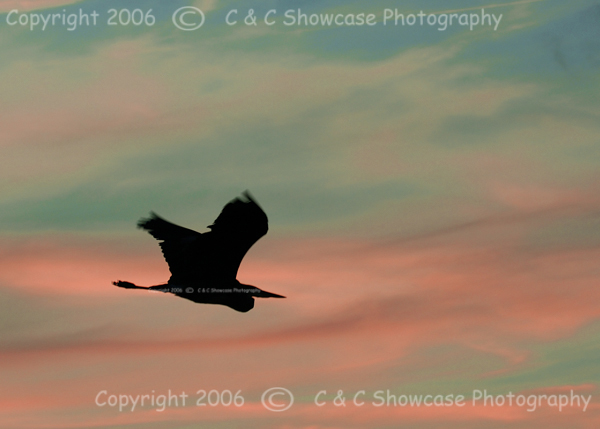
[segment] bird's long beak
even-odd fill
[[[260,290],[262,291],[254,297],[267,298],[287,298],[284,296],[280,295],[264,291]]]

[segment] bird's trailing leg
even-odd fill
[[[128,289],[139,289],[155,291],[164,292],[169,292],[168,286],[170,286],[168,284],[164,284],[146,287],[144,286],[139,286],[134,284],[130,282],[122,281],[118,280],[120,281],[117,281],[113,282],[113,285],[123,288]]]
[[[122,281],[119,280],[112,283],[114,285],[122,288],[129,289],[140,289],[161,292],[166,292],[164,293],[170,292],[169,285],[167,284],[162,284],[148,287],[136,285],[130,282]]]
[[[120,281],[117,281],[113,282],[113,285],[123,288],[130,289],[150,289],[150,287],[148,287],[138,286],[132,283],[118,280]]]

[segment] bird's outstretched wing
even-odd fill
[[[227,204],[212,225],[208,227],[211,231],[203,234],[171,223],[152,212],[150,218],[142,219],[138,222],[138,227],[145,229],[155,238],[161,241],[160,245],[172,275],[169,283],[206,282],[225,281],[235,279],[240,264],[244,256],[251,246],[268,231],[268,219],[264,212],[246,190],[243,194],[245,199],[236,198]]]
[[[198,275],[202,267],[202,261],[198,258],[202,252],[204,245],[203,234],[197,232],[193,230],[176,225],[162,218],[152,211],[149,218],[142,218],[138,223],[138,227],[147,231],[156,239],[161,241],[160,246],[166,261],[172,274],[172,279],[178,279],[181,281],[187,281],[191,280]]]
[[[243,258],[252,245],[268,232],[268,219],[265,213],[252,197],[249,192],[245,191],[242,198],[237,198],[229,202],[223,209],[212,225],[207,227],[212,230],[204,236],[211,236],[212,245],[222,259],[222,271],[224,276],[235,278],[240,264]]]

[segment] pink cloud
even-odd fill
[[[132,342],[129,338],[109,337],[103,340],[74,338],[63,343],[57,352],[134,353],[252,348],[352,337],[361,343],[375,341],[390,353],[360,352],[355,361],[370,361],[382,356],[392,359],[414,349],[442,342],[457,344],[479,352],[499,356],[515,366],[525,361],[529,354],[517,345],[521,340],[550,341],[571,335],[579,328],[600,319],[600,292],[597,287],[597,262],[600,250],[591,247],[542,249],[519,245],[522,234],[497,234],[504,229],[513,230],[529,217],[507,223],[491,220],[467,228],[458,236],[446,232],[418,240],[381,243],[356,240],[297,240],[273,242],[247,258],[238,274],[241,281],[286,295],[288,299],[275,304],[267,300],[259,302],[255,311],[274,311],[280,321],[277,326],[261,323],[221,329],[209,335],[195,332],[192,325],[183,329],[174,323],[151,337],[143,336]],[[0,265],[0,281],[27,294],[54,294],[108,297],[112,299],[143,300],[149,295],[135,291],[125,291],[109,286],[117,278],[148,285],[165,282],[170,275],[157,249],[140,254],[135,251],[115,253],[111,246],[88,243],[55,243],[43,240],[36,244],[10,245],[4,250]],[[178,308],[191,313],[212,311],[169,296],[153,296],[152,308]],[[469,228],[478,228],[477,240],[468,237]],[[48,346],[41,343],[32,349],[42,351]],[[390,336],[395,338],[393,344],[385,344]],[[173,340],[172,331],[178,331],[177,340]],[[28,350],[16,348],[13,352],[24,352]]]
[[[600,292],[596,286],[600,249],[588,246],[528,246],[523,231],[533,230],[543,217],[545,223],[565,217],[564,211],[549,211],[494,218],[409,239],[368,240],[331,238],[268,240],[249,252],[238,275],[242,281],[289,296],[285,301],[261,301],[251,313],[241,315],[224,308],[195,305],[178,298],[120,290],[109,285],[117,277],[143,284],[161,283],[170,275],[157,246],[125,245],[125,240],[58,236],[5,238],[0,249],[0,280],[5,290],[11,290],[46,311],[41,299],[65,300],[64,316],[72,317],[77,329],[69,332],[59,326],[51,337],[32,325],[24,338],[4,342],[0,351],[7,372],[16,368],[30,372],[28,379],[7,377],[0,398],[12,405],[0,413],[0,421],[9,427],[53,427],[77,427],[85,424],[122,425],[155,421],[223,421],[240,418],[258,427],[303,427],[363,427],[370,424],[391,425],[400,420],[417,426],[443,421],[446,427],[478,427],[492,420],[516,427],[571,427],[592,428],[598,421],[597,406],[584,413],[543,409],[534,414],[515,408],[470,407],[441,409],[365,408],[338,410],[332,407],[317,409],[302,400],[282,418],[264,412],[256,402],[261,390],[277,385],[290,386],[303,398],[323,389],[383,389],[446,378],[469,377],[470,383],[484,383],[506,373],[520,371],[535,363],[529,345],[565,339],[600,318]],[[154,389],[195,390],[202,388],[221,389],[242,388],[248,395],[248,409],[238,413],[218,409],[198,416],[196,409],[171,410],[161,416],[147,411],[125,415],[93,407],[93,396],[103,387],[115,392],[136,393]],[[557,393],[574,389],[596,394],[596,385],[546,387],[528,392]],[[466,368],[465,358],[482,363],[479,369]],[[53,391],[66,392],[58,399],[51,399]],[[440,357],[429,350],[446,350]],[[83,381],[72,374],[87,374]]]
[[[25,11],[43,9],[52,8],[61,6],[68,5],[79,2],[81,0],[0,0],[0,11],[8,11],[13,9],[17,9],[21,11]]]
[[[163,264],[160,253],[153,255],[123,251],[116,251],[110,247],[115,246],[115,242],[69,242],[69,238],[57,236],[5,239],[0,251],[0,281],[15,288],[26,294],[58,294],[94,296],[116,294],[116,288],[108,286],[119,276],[135,277],[141,282],[151,282],[156,278],[167,279],[169,274],[167,265]]]
[[[80,412],[81,408],[74,408],[76,404],[84,401],[74,401],[69,408],[55,403],[53,409],[32,404],[33,418],[25,420],[12,419],[9,413],[4,415],[2,422],[13,423],[12,427],[44,428],[94,426],[130,425],[157,422],[181,422],[212,423],[236,420],[245,421],[245,427],[284,428],[357,428],[376,425],[393,425],[399,422],[412,424],[416,427],[420,427],[424,424],[442,424],[446,427],[480,427],[485,424],[499,423],[516,427],[540,428],[544,427],[559,428],[566,426],[576,428],[592,428],[594,423],[598,421],[598,406],[583,413],[581,409],[567,408],[560,412],[555,408],[543,407],[529,413],[525,407],[511,406],[492,406],[474,405],[467,399],[462,407],[454,405],[441,407],[413,406],[389,406],[375,407],[367,400],[363,406],[356,406],[350,401],[344,407],[337,407],[329,403],[322,407],[318,407],[311,401],[296,402],[293,407],[282,413],[268,412],[259,401],[246,401],[242,407],[212,407],[198,408],[189,398],[185,407],[170,407],[159,413],[154,409],[142,409],[120,412],[115,408],[106,407],[84,406],[85,413]],[[155,394],[166,394],[162,391]]]

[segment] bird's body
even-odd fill
[[[245,192],[246,201],[237,198],[226,205],[213,224],[208,227],[212,230],[203,234],[171,223],[152,212],[150,218],[139,220],[138,227],[146,230],[155,238],[160,241],[161,248],[172,275],[167,284],[144,287],[121,281],[113,282],[117,286],[130,289],[144,289],[171,293],[198,303],[226,305],[238,311],[245,312],[253,308],[255,298],[279,297],[283,296],[263,291],[251,285],[242,284],[236,279],[239,266],[248,249],[268,231],[268,219],[264,212],[252,198],[249,193]]]

